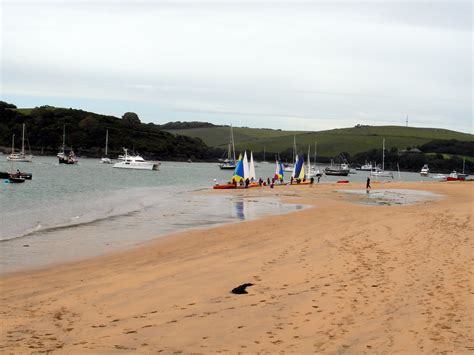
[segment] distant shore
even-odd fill
[[[470,182],[441,183],[437,182],[373,184],[373,192],[383,188],[424,190],[443,197],[406,206],[372,206],[356,203],[360,197],[335,191],[347,188],[363,190],[364,184],[328,184],[271,189],[254,189],[225,192],[243,196],[277,196],[285,201],[315,206],[297,212],[203,230],[194,230],[155,240],[132,250],[40,270],[16,273],[0,278],[2,321],[0,345],[3,352],[24,352],[47,351],[104,353],[117,351],[206,353],[211,352],[292,352],[297,353],[334,352],[419,353],[448,352],[462,353],[474,351],[472,306],[473,190]],[[244,283],[252,283],[247,294],[235,295],[230,290]]]

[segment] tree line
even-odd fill
[[[180,135],[176,135],[163,131],[158,125],[141,123],[137,115],[132,112],[125,113],[121,118],[93,113],[77,109],[57,108],[49,106],[36,107],[29,112],[23,113],[12,104],[0,102],[0,146],[11,147],[12,135],[16,135],[16,142],[20,141],[23,123],[27,124],[26,133],[27,144],[36,154],[55,155],[62,144],[63,126],[66,131],[66,147],[73,150],[79,155],[93,157],[101,157],[105,152],[105,138],[107,129],[109,134],[109,155],[113,157],[122,153],[122,148],[125,147],[143,155],[148,159],[171,160],[186,160],[190,159],[199,161],[214,160],[222,155],[222,149],[208,147],[201,139]]]

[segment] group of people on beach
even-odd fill
[[[260,177],[257,182],[259,186],[268,186],[272,189],[278,182],[280,186],[285,184],[285,183],[283,178],[279,178],[276,176],[272,178],[267,177],[266,181]],[[247,188],[253,183],[256,181],[252,178],[241,179],[239,182],[234,177],[230,183],[236,187],[238,186]],[[307,183],[308,180],[305,178],[301,179],[299,178],[295,178],[291,177],[289,185],[292,185],[304,183]],[[309,178],[309,185],[313,185],[315,181],[314,177]],[[321,182],[320,181],[320,176],[317,177],[317,183]],[[216,179],[213,180],[216,185],[218,184]]]

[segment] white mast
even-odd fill
[[[65,150],[65,125],[63,125],[63,138],[62,151],[64,154]]]
[[[25,129],[25,125],[23,122],[22,131],[22,148],[21,153],[23,156],[25,152],[24,151],[24,141]]]
[[[233,153],[233,161],[236,162],[235,150],[235,146],[233,132],[233,128],[231,124],[231,141]]]
[[[315,167],[316,165],[317,151],[317,141],[315,141],[315,157],[314,155]]]
[[[106,140],[105,153],[106,158],[108,154],[108,128],[106,131]]]
[[[296,136],[294,136],[293,154],[293,164],[296,164],[297,149],[296,146]]]
[[[385,145],[385,139],[383,139],[383,158],[382,167],[382,171],[384,171],[384,159]]]

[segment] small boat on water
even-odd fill
[[[393,179],[393,172],[387,171],[384,170],[385,149],[385,139],[383,139],[382,161],[382,168],[378,167],[372,168],[370,175],[371,177],[380,178],[389,178]]]
[[[470,175],[465,173],[465,157],[463,157],[463,172],[461,173],[456,172],[455,170],[447,177],[447,181],[464,181]]]
[[[158,170],[160,163],[150,162],[145,161],[140,155],[128,155],[128,149],[124,148],[124,155],[118,157],[120,161],[113,165],[114,168],[130,169],[141,170]]]
[[[349,165],[345,163],[344,163],[337,165],[333,165],[332,160],[331,162],[331,166],[327,167],[323,170],[326,175],[335,176],[348,176],[350,171]]]
[[[424,164],[420,172],[420,175],[423,176],[429,176],[430,171],[428,165],[426,164]]]
[[[25,178],[19,177],[14,177],[12,176],[8,178],[9,183],[23,183],[27,180]]]
[[[112,164],[112,160],[108,157],[108,130],[106,130],[106,137],[105,152],[105,156],[101,158],[100,162],[103,164]]]
[[[65,147],[65,124],[63,127],[63,142],[61,151],[57,154],[59,164],[73,165],[78,163],[78,160],[73,150],[71,150],[66,156]]]
[[[235,150],[235,145],[232,124],[230,127],[230,141],[228,145],[228,150],[226,156],[225,154],[225,159],[220,159],[221,163],[219,164],[219,168],[222,170],[234,170],[236,167],[237,161],[236,163]]]
[[[452,171],[448,177],[447,176],[447,181],[464,181],[466,179],[467,175],[468,174],[457,173],[456,171]]]
[[[371,163],[367,163],[367,161],[365,164],[359,167],[356,167],[356,170],[363,171],[372,171],[373,167]]]
[[[20,162],[32,162],[33,155],[29,154],[25,154],[25,147],[24,143],[25,137],[25,125],[23,122],[22,133],[22,148],[20,153],[15,153],[14,150],[14,139],[15,135],[13,135],[12,152],[7,156],[7,160],[11,161]]]

